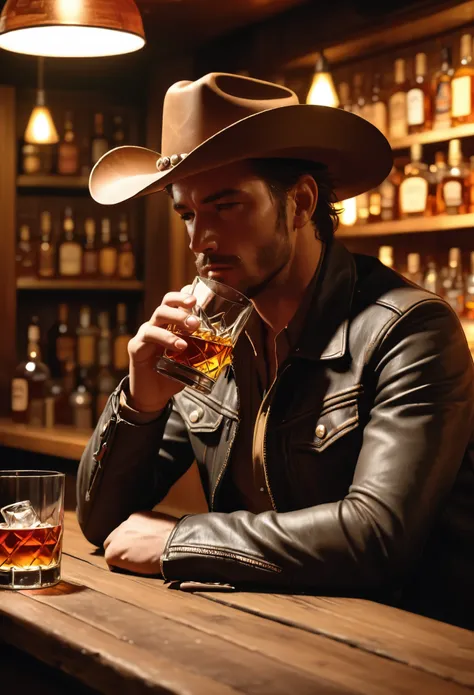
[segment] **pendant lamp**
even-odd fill
[[[321,105],[336,107],[339,105],[339,99],[334,84],[327,59],[321,50],[316,63],[312,84],[307,96],[306,104]]]
[[[145,45],[145,38],[141,15],[134,0],[40,0],[8,0],[0,16],[0,48],[10,51],[30,55],[50,57],[97,57],[124,54],[139,50]]]
[[[46,107],[44,85],[44,58],[40,57],[38,60],[38,84],[36,105],[31,113],[24,136],[24,142],[38,144],[54,144],[59,141],[59,137],[49,109]]]

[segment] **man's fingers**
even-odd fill
[[[132,353],[144,343],[153,343],[165,349],[181,350],[188,346],[183,338],[164,328],[158,326],[154,326],[149,323],[143,325],[140,329],[136,337],[130,341],[130,349]]]
[[[182,308],[176,308],[165,305],[160,305],[156,310],[148,323],[157,326],[173,324],[174,325],[179,326],[184,330],[189,329],[194,330],[199,324],[199,319],[189,312]]]

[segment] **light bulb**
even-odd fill
[[[321,52],[316,63],[312,84],[308,93],[306,100],[307,104],[316,105],[322,105],[332,107],[336,107],[340,104],[337,92],[335,88],[331,73],[329,69],[329,65],[323,53]]]
[[[28,122],[24,137],[25,141],[29,143],[40,144],[55,144],[60,140],[50,112],[48,108],[44,106],[35,106]]]

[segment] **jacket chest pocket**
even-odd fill
[[[203,400],[186,394],[180,397],[180,412],[187,428],[194,453],[204,484],[209,475],[212,479],[219,460],[219,451],[222,445],[223,431],[229,421],[225,416]]]
[[[359,424],[358,404],[356,397],[348,401],[323,408],[314,427],[313,436],[307,442],[303,442],[309,449],[313,449],[318,452],[324,452],[333,444],[350,432],[357,428]]]

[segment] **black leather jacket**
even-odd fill
[[[373,258],[351,254],[336,240],[327,248],[317,289],[298,345],[282,366],[268,397],[271,403],[265,438],[265,470],[274,510],[256,515],[246,511],[227,511],[225,496],[226,467],[239,422],[238,391],[232,369],[220,378],[209,397],[187,388],[176,396],[159,419],[147,425],[134,425],[119,417],[119,388],[113,393],[81,460],[78,477],[78,517],[85,536],[97,545],[132,512],[154,506],[196,458],[211,513],[185,516],[170,536],[161,564],[165,579],[210,581],[283,590],[373,596],[449,620],[451,616],[443,606],[448,594],[452,609],[466,613],[464,598],[460,604],[460,582],[472,593],[474,573],[474,471],[469,451],[474,429],[474,367],[460,323],[445,301],[411,284]],[[456,577],[456,597],[452,597],[452,577]]]

